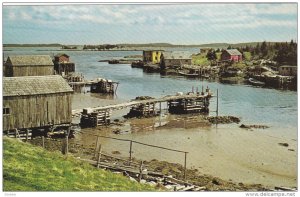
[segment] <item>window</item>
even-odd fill
[[[10,113],[10,108],[6,107],[4,107],[3,110],[3,115],[9,115]]]
[[[156,60],[159,58],[156,56],[155,59]]]

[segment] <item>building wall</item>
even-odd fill
[[[62,72],[64,72],[65,76],[66,75],[70,73],[75,72],[75,64],[73,63],[61,63],[55,62],[54,67],[54,71],[55,69],[56,74],[60,74],[61,76]]]
[[[152,57],[151,62],[154,64],[158,64],[160,61],[161,56],[162,52],[160,51],[153,51],[152,53]]]
[[[154,64],[156,64],[160,63],[160,59],[161,57],[162,51],[144,51],[143,54],[143,61],[146,62],[150,62]]]
[[[240,61],[242,60],[242,56],[240,55],[231,55],[225,51],[221,54],[221,60],[224,61],[232,60],[236,62]]]
[[[297,67],[295,66],[286,67],[285,65],[284,67],[282,66],[280,67],[279,68],[279,74],[285,76],[293,76],[297,75]]]
[[[72,119],[71,103],[72,93],[58,93],[60,94],[38,95],[29,96],[7,97],[3,97],[3,110],[9,108],[10,114],[3,114],[3,130],[9,130],[17,128],[19,129],[39,127],[55,124],[71,123]]]
[[[166,68],[170,67],[174,67],[179,66],[184,64],[189,65],[190,65],[192,64],[192,60],[190,59],[164,59],[163,62],[164,60],[164,64]]]
[[[54,73],[54,67],[53,65],[45,66],[13,66],[10,64],[6,64],[5,67],[5,76],[8,77],[28,76],[36,76],[53,75]]]

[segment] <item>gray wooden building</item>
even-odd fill
[[[19,77],[3,77],[3,131],[6,131],[16,129],[28,129],[48,127],[53,125],[70,124],[72,120],[72,115],[71,102],[73,90],[61,76],[55,75],[48,76],[41,76]]]
[[[192,61],[191,54],[186,52],[163,52],[162,56],[161,57],[160,65],[162,69],[174,68],[178,68],[184,65],[191,65],[192,63]]]
[[[54,65],[52,60],[50,56],[48,55],[17,55],[15,56],[10,56],[8,57],[6,62],[4,65],[4,76],[7,77],[32,76],[36,76],[53,75],[54,73]]]

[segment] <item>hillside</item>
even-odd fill
[[[78,161],[71,157],[66,158],[58,152],[49,152],[39,147],[4,137],[3,140],[3,190],[6,191],[150,191],[155,189],[152,187],[133,182],[123,176],[99,169],[82,162]]]

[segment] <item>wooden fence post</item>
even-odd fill
[[[94,152],[94,156],[96,159],[98,145],[99,141],[99,136],[97,136],[95,149]]]
[[[184,179],[186,182],[186,171],[187,157],[187,152],[185,152],[185,156],[184,165]]]
[[[129,154],[130,152],[129,161],[129,165],[131,165],[132,159],[132,139],[130,142],[130,149]]]
[[[100,166],[101,156],[102,147],[100,143],[99,148],[98,156],[97,163],[97,168],[101,167]]]
[[[143,170],[143,161],[141,161],[139,171],[139,182],[141,182]]]
[[[42,147],[45,148],[45,143],[44,136],[42,136]]]
[[[29,131],[30,130],[26,129],[26,143],[28,141]]]

